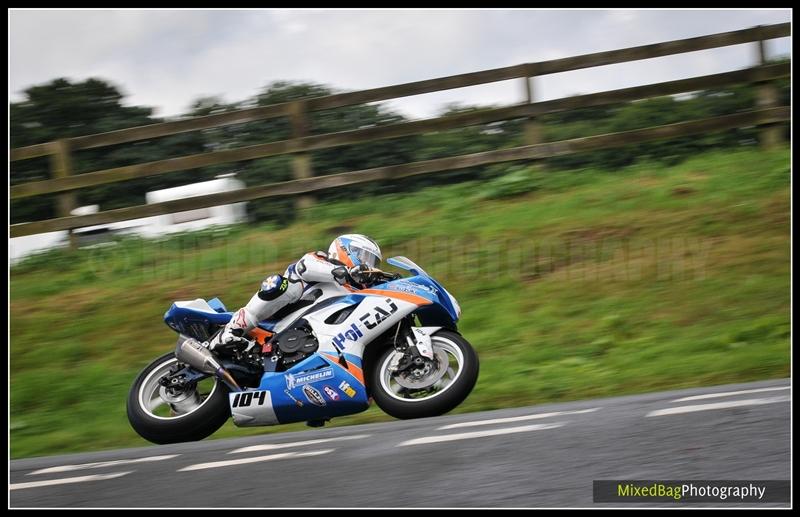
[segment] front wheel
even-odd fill
[[[434,359],[399,372],[394,372],[392,368],[402,354],[391,347],[380,356],[368,373],[368,380],[374,400],[383,411],[396,418],[404,419],[428,417],[441,415],[453,409],[466,399],[477,381],[479,370],[478,356],[470,344],[458,333],[441,329],[431,336]]]
[[[230,416],[227,387],[215,378],[203,379],[181,390],[166,389],[159,380],[183,367],[171,351],[156,359],[139,374],[130,390],[127,403],[127,413],[130,424],[139,435],[152,442],[159,444],[165,444],[200,440],[216,432]]]

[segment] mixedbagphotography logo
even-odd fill
[[[774,503],[789,502],[790,484],[789,480],[594,480],[593,485],[593,502],[626,503],[658,502],[705,503]]]

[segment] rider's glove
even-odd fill
[[[342,266],[339,266],[331,270],[331,273],[335,281],[340,285],[344,285],[348,280],[348,271],[346,267]]]
[[[350,276],[356,283],[363,284],[368,284],[371,278],[371,269],[365,264],[361,264],[350,268],[348,272]]]

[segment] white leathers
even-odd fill
[[[305,254],[299,261],[288,266],[284,275],[273,275],[266,278],[257,293],[253,295],[249,302],[235,313],[222,332],[218,333],[207,345],[212,349],[221,344],[229,343],[244,335],[256,326],[258,322],[268,318],[287,305],[299,301],[314,290],[309,288],[312,284],[336,282],[340,285],[346,283],[348,269],[341,265],[330,262],[326,253],[320,251]]]

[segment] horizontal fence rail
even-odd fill
[[[194,209],[241,202],[270,197],[278,197],[326,190],[361,183],[402,178],[495,163],[522,160],[535,160],[598,149],[619,147],[656,140],[720,131],[735,128],[780,122],[790,119],[790,107],[778,107],[636,130],[546,143],[378,168],[263,185],[232,191],[140,206],[110,210],[99,213],[11,225],[11,237],[104,224],[126,220],[167,214]]]
[[[777,89],[769,82],[791,76],[791,63],[766,64],[765,40],[790,36],[791,24],[784,23],[717,34],[506,67],[353,92],[298,99],[289,102],[48,142],[10,150],[10,161],[50,156],[52,178],[10,186],[10,200],[46,194],[58,194],[57,218],[10,225],[11,237],[78,228],[276,196],[300,195],[305,207],[314,200],[307,194],[353,184],[389,180],[514,160],[537,160],[573,153],[750,126],[763,126],[761,141],[773,144],[781,140],[776,123],[790,120],[790,108],[778,105]],[[755,110],[726,116],[541,144],[535,120],[545,114],[730,86],[747,83],[759,85]],[[234,191],[75,216],[70,213],[75,204],[75,191],[79,189],[209,166],[263,158],[292,153],[294,181],[260,185]],[[526,119],[525,146],[316,177],[311,170],[311,151],[516,119]],[[545,101],[533,102],[532,77],[746,43],[757,43],[759,65],[752,68]],[[525,103],[497,108],[483,109],[428,119],[309,136],[310,112],[514,79],[524,79],[527,96]],[[292,124],[291,139],[76,174],[72,171],[72,152],[224,126],[246,123],[286,116]],[[71,233],[70,245],[76,245]]]
[[[783,63],[724,73],[590,94],[528,104],[523,104],[494,109],[489,109],[437,118],[293,139],[126,166],[56,179],[25,183],[11,187],[11,199],[65,191],[128,180],[183,171],[189,169],[268,157],[283,154],[324,149],[339,146],[400,137],[467,126],[541,115],[573,109],[693,91],[697,90],[786,77],[791,73],[789,63]]]

